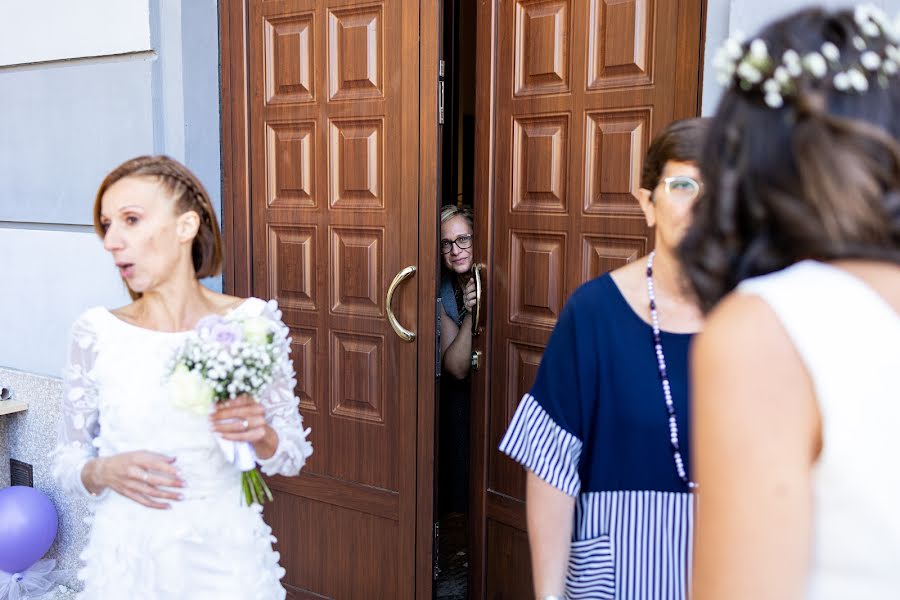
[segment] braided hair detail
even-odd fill
[[[176,213],[181,214],[190,211],[196,212],[200,219],[200,226],[193,242],[191,251],[194,270],[198,279],[218,275],[221,270],[223,259],[222,243],[216,216],[209,194],[198,178],[184,165],[168,156],[158,155],[154,156],[140,156],[124,162],[109,173],[101,184],[96,195],[93,214],[95,230],[101,238],[105,236],[100,217],[103,196],[112,185],[121,180],[130,177],[142,177],[157,181],[168,195],[174,200]],[[141,296],[129,290],[133,298]]]

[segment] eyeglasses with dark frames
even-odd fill
[[[452,251],[452,247],[455,245],[461,250],[469,249],[472,245],[474,236],[470,234],[463,234],[452,240],[446,239],[442,239],[440,243],[441,254],[448,254]]]

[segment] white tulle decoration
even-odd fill
[[[10,573],[0,570],[0,600],[35,600],[49,598],[51,593],[55,592],[55,588],[73,573],[69,570],[56,569],[56,561],[51,558],[39,561],[21,573]]]

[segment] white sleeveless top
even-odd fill
[[[826,264],[806,260],[779,272],[742,282],[738,291],[759,296],[771,306],[798,351],[813,382],[822,419],[823,449],[813,472],[814,512],[811,569],[806,600],[877,600],[900,599],[900,316],[883,298],[856,276]]]

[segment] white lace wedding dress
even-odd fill
[[[239,471],[225,460],[206,417],[172,406],[165,382],[166,365],[187,334],[153,331],[126,323],[104,308],[93,308],[83,314],[73,325],[69,363],[65,372],[66,392],[62,408],[63,422],[54,460],[54,475],[67,492],[88,497],[93,511],[91,534],[82,555],[84,567],[78,574],[84,585],[80,600],[278,600],[286,597],[279,580],[285,574],[271,545],[275,540],[258,507],[247,507],[242,500]],[[184,500],[173,502],[170,510],[150,509],[109,490],[92,497],[81,483],[81,469],[90,458],[143,449],[177,458],[175,464],[185,482]],[[312,450],[299,414],[292,368],[284,368],[285,373],[259,400],[266,408],[267,421],[280,437],[277,450],[271,458],[258,461],[263,474],[297,475]],[[262,315],[278,323],[281,336],[289,335],[276,304],[251,297],[233,310],[253,316]],[[281,359],[290,365],[287,352]]]

